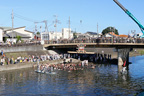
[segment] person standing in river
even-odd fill
[[[3,50],[1,50],[1,54],[3,57]]]
[[[1,66],[3,66],[5,61],[4,57],[1,57]]]

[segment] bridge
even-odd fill
[[[115,48],[117,50],[118,54],[118,65],[121,65],[119,66],[123,65],[124,61],[127,61],[127,65],[129,61],[129,52],[134,48],[144,48],[144,43],[61,43],[59,44],[44,44],[43,47],[48,50],[50,48],[56,48],[54,49],[63,48],[70,48],[68,49],[73,48],[77,48],[79,44],[87,45],[86,46],[86,48],[95,48],[93,47],[98,48]]]
[[[61,43],[59,44],[44,44],[43,47],[46,48],[52,47],[57,48],[77,48],[77,45],[82,44],[86,45],[87,49],[89,47],[99,47],[110,48],[114,47],[118,49],[125,48],[144,48],[144,43]]]

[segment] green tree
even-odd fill
[[[38,34],[40,34],[40,32],[35,33]]]
[[[17,44],[21,39],[21,36],[16,36],[17,40],[16,41]]]
[[[74,32],[73,35],[74,39],[78,38],[77,37],[76,32]]]
[[[113,32],[118,35],[119,35],[118,30],[113,27],[109,27],[105,28],[102,32],[103,35],[107,34],[105,33]]]
[[[7,37],[4,38],[4,43],[6,43],[7,39]]]

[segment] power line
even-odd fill
[[[34,20],[23,16],[16,13],[14,13],[14,16],[21,19],[31,22],[36,22],[38,20]]]
[[[37,29],[37,24],[40,23],[45,23],[45,31],[49,32],[48,31],[48,27],[52,26],[55,22],[55,24],[56,26],[54,27],[57,27],[57,23],[60,23],[59,20],[56,19],[56,20],[49,25],[47,25],[47,20],[39,21],[38,23],[38,20],[34,20],[26,17],[18,14],[16,13],[15,13],[12,15],[18,18],[26,21],[33,22],[35,25],[35,32],[39,31]],[[56,17],[57,19],[57,16]]]

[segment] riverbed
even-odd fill
[[[127,74],[123,75],[118,72],[118,66],[114,64],[96,64],[96,65],[95,69],[88,69],[73,71],[69,72],[60,70],[56,71],[58,73],[56,74],[43,74],[37,73],[36,74],[35,69],[31,68],[15,70],[3,72],[0,72],[0,96],[36,96],[34,95],[41,96],[117,96],[133,96],[143,91],[144,87],[144,60],[144,56],[139,56],[135,57],[130,57],[130,62],[132,62],[133,63],[129,65],[129,70]]]

